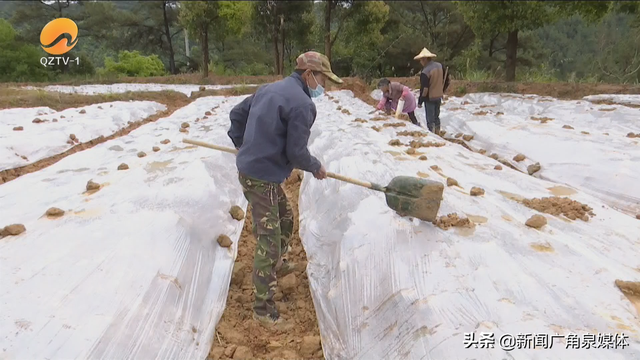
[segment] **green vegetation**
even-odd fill
[[[640,15],[637,3],[606,1],[595,2],[515,1],[472,2],[313,0],[291,1],[133,1],[41,0],[28,2],[0,2],[0,81],[59,81],[73,79],[114,79],[119,76],[141,77],[199,72],[203,75],[287,75],[293,68],[297,54],[309,50],[324,52],[331,59],[335,72],[341,76],[357,76],[369,81],[382,76],[399,77],[416,75],[420,65],[412,59],[424,46],[437,54],[438,60],[449,66],[453,78],[474,81],[501,80],[531,82],[599,82],[632,84],[640,82],[640,59],[636,50],[640,47]],[[79,43],[67,56],[80,59],[80,64],[42,66],[39,58],[47,55],[39,46],[39,32],[47,22],[58,17],[69,17],[79,25]]]

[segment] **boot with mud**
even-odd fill
[[[268,327],[275,327],[282,322],[281,321],[279,314],[277,310],[274,310],[272,313],[264,315],[259,315],[254,312],[253,315],[253,319],[261,323],[263,326]]]
[[[434,134],[439,135],[440,135],[440,125],[435,125],[434,128]]]
[[[290,262],[286,259],[281,259],[277,265],[276,266],[276,273],[277,277],[282,277],[287,275],[295,271],[296,269],[296,263]]]

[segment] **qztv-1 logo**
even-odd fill
[[[75,47],[78,41],[78,28],[76,24],[73,20],[66,18],[58,18],[51,21],[44,26],[40,35],[40,44],[43,50],[53,56],[43,57],[39,60],[43,66],[51,66],[63,64],[66,65],[73,61],[79,66],[79,58],[77,57],[73,60],[69,57],[60,56],[65,54]]]

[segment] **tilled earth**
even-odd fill
[[[253,294],[251,272],[256,241],[252,233],[251,209],[248,209],[238,249],[238,256],[235,264],[225,311],[217,327],[212,348],[208,359],[324,359],[320,339],[315,311],[309,288],[309,282],[305,272],[307,261],[298,232],[298,201],[299,189],[302,178],[301,173],[294,173],[284,184],[285,191],[294,211],[295,216],[294,233],[291,252],[287,254],[288,260],[297,263],[297,271],[278,280],[278,290],[275,297],[284,324],[277,329],[269,329],[252,319]]]

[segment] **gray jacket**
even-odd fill
[[[235,160],[239,173],[264,181],[282,183],[291,173],[294,168],[315,173],[321,166],[320,160],[311,155],[307,147],[310,131],[317,114],[315,105],[311,99],[308,87],[296,72],[290,76],[277,82],[261,86],[254,95],[249,96],[233,108],[230,114],[231,126],[227,134],[239,150]]]

